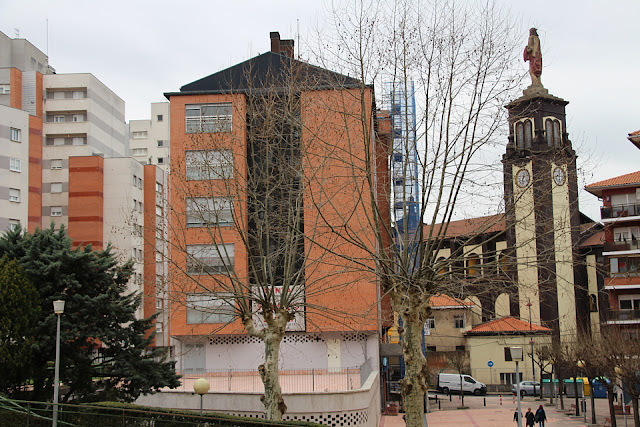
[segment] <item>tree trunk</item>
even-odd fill
[[[260,398],[265,407],[265,419],[270,420],[282,420],[282,416],[286,412],[287,408],[282,397],[282,393],[279,381],[279,351],[284,333],[279,331],[274,331],[272,327],[267,327],[265,331],[264,341],[265,345],[265,362],[258,368],[264,387],[264,395]]]
[[[634,422],[635,427],[640,427],[640,421],[639,406],[638,395],[634,395],[633,397],[632,395],[633,414]],[[624,397],[623,400],[622,404],[624,405]]]
[[[421,427],[426,426],[426,419],[424,409],[424,398],[427,391],[427,362],[422,350],[422,333],[424,324],[419,320],[421,316],[403,316],[403,326],[401,334],[402,339],[403,351],[406,369],[405,376],[400,382],[405,405],[406,417],[406,426],[411,427]]]
[[[610,416],[611,422],[611,427],[617,427],[617,425],[615,416],[614,399],[614,386],[610,382],[608,385],[604,379],[605,386],[607,390],[607,396]]]

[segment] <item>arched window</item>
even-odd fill
[[[480,274],[480,260],[478,255],[476,254],[470,254],[467,258],[467,275],[471,277],[472,276],[476,276]]]
[[[448,267],[445,262],[445,258],[443,257],[439,257],[436,262],[436,264],[440,266],[438,270],[438,274],[444,274],[448,272]]]
[[[524,123],[524,134],[525,148],[530,149],[532,145],[533,136],[533,132],[532,121],[530,120],[525,120]]]
[[[527,119],[517,122],[515,126],[516,140],[516,145],[517,149],[521,150],[526,149],[530,149],[532,145],[533,137],[533,123],[531,119]]]
[[[548,118],[545,121],[545,133],[548,146],[557,148],[561,147],[561,125],[560,120]]]

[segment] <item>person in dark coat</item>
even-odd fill
[[[528,410],[526,414],[525,413],[526,426],[529,427],[534,427],[535,423],[535,416],[533,412],[531,412],[531,408],[528,408]]]
[[[514,413],[513,420],[517,422],[518,421],[518,417],[519,413],[518,408],[516,408]],[[522,420],[522,415],[520,412],[520,417]]]
[[[546,414],[544,410],[542,405],[540,405],[535,414],[535,420],[539,423],[539,427],[543,427],[545,426],[545,422],[547,419]]]

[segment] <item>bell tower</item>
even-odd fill
[[[575,152],[568,137],[565,112],[567,101],[549,94],[541,82],[542,60],[537,32],[532,28],[524,56],[530,63],[532,85],[523,91],[523,96],[506,105],[509,116],[509,134],[507,148],[502,160],[503,166],[508,248],[512,248],[513,272],[517,290],[517,301],[512,304],[512,315],[518,315],[523,320],[544,325],[551,328],[563,341],[575,335],[577,330],[575,261],[576,257],[575,248],[579,238],[579,215]]]

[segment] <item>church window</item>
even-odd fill
[[[533,137],[533,123],[532,119],[525,119],[516,123],[515,127],[516,131],[516,146],[518,150],[530,149],[532,145]]]
[[[559,148],[561,145],[561,125],[559,120],[550,118],[545,119],[545,131],[547,143],[548,147],[554,147]]]

